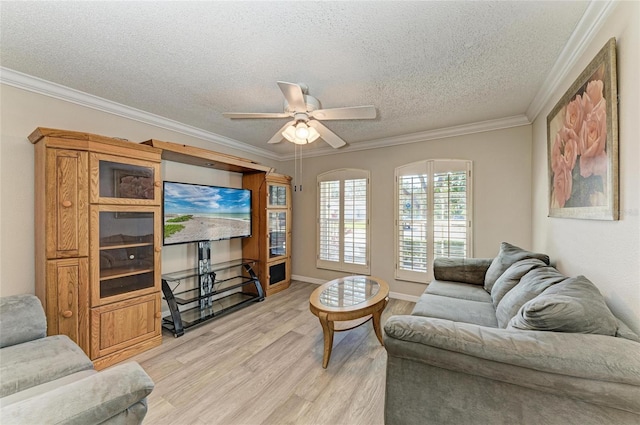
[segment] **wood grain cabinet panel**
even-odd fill
[[[155,294],[140,297],[95,308],[91,310],[91,325],[92,333],[91,350],[93,358],[99,358],[142,342],[148,339],[161,334],[160,312],[160,294]]]
[[[89,336],[88,317],[88,259],[84,258],[78,258],[54,260],[47,261],[47,285],[49,285],[45,307],[48,319],[47,330],[49,335],[56,335],[61,334],[66,335],[75,342],[89,355]]]
[[[46,211],[46,227],[48,236],[46,246],[47,252],[47,258],[60,258],[88,256],[88,182],[87,167],[88,157],[86,152],[58,149],[48,149],[47,154],[46,177],[46,190],[45,194],[47,206]]]

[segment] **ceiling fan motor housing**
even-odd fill
[[[321,105],[318,99],[310,95],[303,95],[306,107],[306,111],[296,111],[290,107],[286,99],[284,101],[284,111],[288,113],[301,112],[310,112],[321,108]]]

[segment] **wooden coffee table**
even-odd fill
[[[380,320],[382,313],[388,302],[389,289],[388,285],[384,280],[368,276],[350,276],[330,281],[315,289],[310,297],[310,311],[319,318],[324,333],[324,345],[323,368],[327,367],[332,349],[334,332],[345,331],[359,326],[372,319],[374,330],[379,341],[383,345]]]

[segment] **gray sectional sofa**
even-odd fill
[[[437,259],[434,263],[435,277],[417,303],[411,315],[393,316],[385,323],[384,343],[388,354],[386,382],[385,425],[431,424],[640,424],[640,339],[611,313],[598,289],[583,276],[565,277],[550,265],[546,255],[526,251],[504,242],[496,259]]]
[[[0,298],[0,421],[1,425],[20,424],[140,424],[147,411],[146,398],[151,392],[155,384],[136,362],[121,364],[100,372],[95,371],[92,363],[82,350],[66,336],[60,335],[46,337],[46,320],[40,300],[32,295],[21,295]]]

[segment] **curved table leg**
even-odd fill
[[[384,346],[381,330],[381,315],[385,308],[388,302],[388,298],[386,298],[382,304],[380,309],[373,313],[372,316],[373,327],[377,337],[380,343]]]
[[[324,342],[323,367],[326,369],[328,364],[332,349],[333,342],[334,328],[334,323],[328,320],[328,315],[324,312],[320,312],[318,316],[323,330]]]

